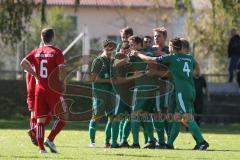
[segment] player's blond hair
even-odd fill
[[[167,29],[164,27],[157,27],[159,28],[155,28],[154,27],[153,32],[157,32],[161,33],[164,37],[166,40],[167,36]]]

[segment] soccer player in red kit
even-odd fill
[[[36,78],[35,101],[34,109],[37,120],[36,129],[36,136],[39,148],[41,153],[47,153],[44,146],[44,137],[45,129],[44,124],[46,123],[46,119],[49,115],[53,114],[54,110],[60,105],[63,100],[61,91],[62,91],[61,87],[65,84],[63,83],[64,79],[63,73],[64,67],[64,59],[62,51],[50,44],[54,37],[54,33],[53,29],[47,28],[42,30],[41,34],[41,38],[43,43],[43,45],[36,49],[30,52],[22,61],[20,65],[25,70]],[[63,119],[58,119],[55,123],[46,141],[45,140],[45,145],[50,148],[51,152],[55,153],[57,152],[56,147],[53,141],[56,136],[64,127],[66,123]],[[33,70],[32,65],[35,67],[35,71]],[[53,76],[51,74],[57,74]]]
[[[30,122],[30,130],[28,131],[28,135],[29,135],[33,144],[37,145],[36,137],[35,126],[37,122],[34,111],[35,97],[35,88],[36,82],[35,77],[30,74],[27,71],[26,76],[27,93],[27,102],[28,108],[31,113]]]

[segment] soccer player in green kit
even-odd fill
[[[104,116],[104,112],[108,112],[107,114],[113,110],[113,105],[111,100],[109,100],[109,96],[105,95],[104,92],[112,94],[112,85],[113,81],[111,78],[111,69],[113,61],[112,54],[116,48],[116,44],[110,40],[106,40],[103,44],[103,51],[101,55],[95,58],[92,64],[91,71],[92,82],[93,94],[92,102],[93,112],[92,118],[90,121],[89,125],[90,143],[89,147],[96,147],[95,142],[96,124],[96,120],[101,117],[98,116]],[[106,138],[105,141],[105,147],[110,147],[111,130],[112,116],[108,114],[108,122],[105,129]]]
[[[153,135],[153,126],[151,121],[147,119],[148,120],[139,120],[141,117],[142,119],[141,115],[151,113],[152,109],[153,111],[153,106],[155,94],[150,95],[152,94],[147,95],[146,93],[154,92],[152,92],[152,85],[145,85],[145,83],[154,84],[155,84],[155,80],[150,77],[146,75],[142,77],[135,80],[135,86],[133,92],[133,99],[131,119],[131,126],[133,138],[133,143],[131,147],[134,148],[140,148],[139,141],[139,129],[140,125],[144,127],[146,140],[145,142],[149,142],[147,146],[145,147],[144,145],[144,148],[155,148],[155,139]],[[142,72],[141,71],[145,72],[146,70],[147,64],[137,57],[133,56],[129,56],[129,61],[134,69],[135,70]],[[142,51],[145,53],[143,48],[143,41],[140,37],[136,36],[132,36],[128,38],[129,42],[130,48],[132,50],[137,50]]]
[[[143,74],[139,72],[134,72],[132,69],[130,65],[123,65],[119,67],[117,67],[123,58],[127,55],[130,50],[129,49],[129,44],[125,43],[124,43],[120,51],[115,57],[115,59],[113,65],[112,75],[115,82],[113,85],[113,89],[116,96],[115,100],[116,104],[113,113],[113,119],[111,133],[112,142],[111,144],[111,148],[128,147],[129,147],[128,142],[127,144],[128,133],[123,133],[124,137],[120,137],[120,141],[121,143],[120,146],[117,142],[117,140],[119,132],[119,128],[120,122],[124,122],[129,120],[129,114],[131,113],[132,93],[129,89],[133,87],[135,79],[141,77]],[[135,73],[132,75],[127,76],[129,72],[133,72]]]
[[[197,144],[193,149],[200,150],[205,150],[210,146],[204,139],[198,126],[194,120],[189,114],[193,114],[193,104],[195,97],[195,89],[193,79],[193,74],[194,70],[198,75],[200,71],[199,66],[191,54],[183,54],[180,52],[182,48],[181,40],[179,38],[175,38],[170,40],[169,45],[169,51],[173,54],[156,57],[149,57],[137,51],[132,52],[134,55],[149,63],[163,63],[168,64],[169,69],[172,75],[175,87],[176,101],[176,105],[175,114],[176,120],[173,124],[171,131],[170,137],[168,140],[166,147],[169,149],[174,149],[173,145],[174,141],[178,135],[180,130],[181,123],[180,121],[182,118],[186,120],[190,131],[195,139]]]
[[[167,114],[167,113],[170,109],[169,110],[171,104],[170,103],[172,100],[172,93],[167,93],[170,91],[171,85],[167,82],[171,81],[171,79],[165,76],[160,76],[159,86],[162,86],[158,92],[156,98],[155,113]],[[153,30],[154,38],[154,42],[155,44],[153,46],[154,56],[161,56],[166,54],[170,54],[169,52],[169,48],[165,44],[167,37],[167,32],[166,28],[162,27],[158,27],[160,28],[154,28]],[[165,148],[165,138],[164,134],[166,131],[168,139],[170,134],[171,124],[166,120],[155,120],[153,121],[158,137],[158,142],[156,146],[156,148],[160,149]],[[158,65],[157,69],[160,71],[165,71],[167,74],[168,70],[165,66],[161,65]],[[161,95],[158,94],[161,93]]]
[[[127,139],[129,136],[131,128],[130,123],[128,120],[124,119],[120,122],[119,127],[119,137],[121,142],[120,145],[122,147],[129,147],[128,142],[127,144]],[[121,47],[122,49],[123,44],[128,44],[129,42],[128,43],[128,38],[133,35],[133,29],[130,27],[126,27],[120,30],[121,42],[117,45],[116,52],[116,56],[119,52],[120,54]],[[126,106],[124,105],[126,104],[120,103],[120,107],[121,109],[123,104],[123,108]],[[121,96],[120,94],[120,99],[122,99]]]

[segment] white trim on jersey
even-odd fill
[[[120,95],[118,94],[116,94],[115,98],[115,102],[116,102],[114,114],[116,115],[119,109],[120,101]]]
[[[155,101],[156,105],[157,112],[160,112],[161,111],[160,106],[160,101],[161,103],[160,96],[160,91],[158,91],[156,92],[157,96],[155,97],[156,99],[156,103]]]
[[[180,104],[180,106],[182,109],[184,113],[186,113],[186,109],[182,98],[182,93],[180,91],[178,94],[178,100]]]
[[[132,101],[132,111],[134,111],[136,103],[136,101],[137,97],[136,99],[138,88],[134,88],[133,96]]]

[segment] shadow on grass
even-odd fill
[[[240,152],[240,150],[234,150],[236,149],[232,150],[227,149],[225,150],[211,149],[205,150],[203,151],[199,150],[185,149],[173,149],[176,150],[182,151],[180,150],[185,151],[190,151],[203,152],[210,152],[208,151],[212,152],[216,151],[219,152],[217,151],[222,152]]]
[[[48,153],[43,155],[35,156],[22,156],[24,155],[18,156],[12,156],[11,155],[10,158],[15,159],[51,159],[55,158],[55,157],[51,156],[48,157],[47,154],[50,154],[53,155],[50,153]],[[68,159],[74,159],[76,158],[67,157],[63,156],[65,157],[56,157],[56,160],[57,159],[65,159],[63,160]],[[0,158],[7,159],[8,159],[8,157],[9,159],[9,156],[2,156],[0,154]]]
[[[201,126],[201,129],[203,133],[225,134],[240,134],[240,123],[237,123],[233,124],[226,124],[222,126],[221,126],[217,124],[206,124]],[[26,130],[29,129],[29,121],[27,120],[1,120],[0,118],[0,129],[22,129]],[[83,131],[87,131],[88,129],[88,123],[86,122],[78,122],[74,121],[76,122],[68,122],[65,128],[65,130]],[[101,130],[100,131],[104,130],[105,126],[105,124],[103,123],[97,123],[97,130]],[[52,126],[54,121],[53,121],[46,127],[50,129]],[[186,132],[183,127],[182,128],[182,132]]]

